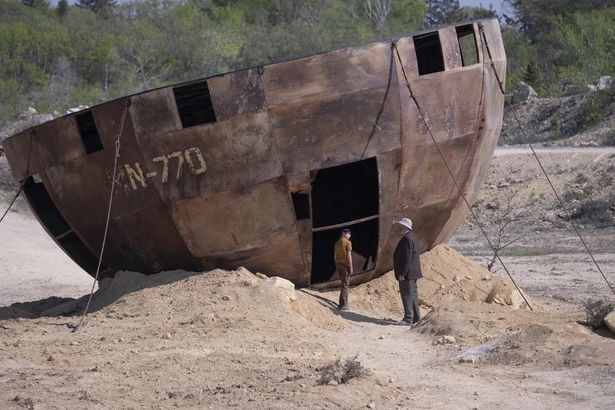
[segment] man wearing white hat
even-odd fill
[[[404,309],[404,317],[400,323],[411,325],[420,320],[420,314],[418,297],[417,280],[422,277],[419,255],[420,251],[418,239],[412,229],[412,221],[408,218],[403,218],[397,222],[400,226],[403,235],[398,244],[394,252],[394,271],[396,279],[399,281],[399,286],[402,302]]]

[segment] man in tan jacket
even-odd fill
[[[334,254],[336,269],[341,281],[341,288],[338,308],[343,311],[348,310],[348,296],[350,277],[353,273],[352,260],[352,245],[350,240],[351,234],[350,229],[344,229],[341,234],[340,238],[336,242],[334,246]]]

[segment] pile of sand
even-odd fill
[[[420,303],[426,312],[443,305],[457,302],[478,303],[492,303],[510,306],[514,308],[526,307],[521,296],[510,280],[491,273],[474,261],[465,257],[446,245],[441,245],[421,255],[421,264],[424,277],[418,281]],[[355,287],[351,289],[350,302],[353,309],[371,313],[384,318],[400,318],[403,314],[399,292],[399,285],[391,271],[381,277]],[[337,290],[318,293],[334,302],[337,298]]]

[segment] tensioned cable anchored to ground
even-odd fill
[[[572,218],[569,212],[542,164],[526,132],[517,116],[516,112],[505,98],[505,101],[509,106],[517,124],[540,168],[552,190],[557,199],[560,206],[565,213],[575,232],[579,238],[589,256],[613,294],[615,295],[615,290],[609,281],[593,255],[586,243],[579,230],[577,225]],[[484,32],[482,24],[479,24],[479,28],[486,47],[492,69],[495,75],[500,91],[505,97],[506,94],[502,82],[498,76],[489,46]]]

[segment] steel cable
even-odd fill
[[[95,285],[98,281],[101,266],[107,237],[110,218],[114,195],[118,160],[119,159],[120,141],[124,126],[130,101],[128,98],[125,102],[124,110],[122,116],[119,132],[118,132],[115,144],[115,151],[111,187],[109,198],[107,213],[104,232],[99,258],[95,275],[91,290],[88,299],[86,306],[80,318],[79,323],[75,326],[70,326],[73,332],[77,332],[82,327],[84,319],[87,313],[93,297]]]
[[[499,256],[484,229],[478,218],[474,212],[465,194],[459,185],[459,184],[455,175],[451,169],[432,132],[431,127],[427,121],[413,92],[398,51],[397,46],[395,49],[410,96],[416,107],[422,120],[425,125],[430,136],[437,150],[457,189],[462,197],[472,216],[489,245],[511,280],[532,312],[533,308],[519,287],[504,263]]]
[[[552,190],[558,201],[560,206],[565,213],[574,230],[594,264],[612,292],[615,296],[615,290],[609,281],[593,255],[581,234],[576,223],[574,221],[560,196],[552,182],[536,152],[516,113],[516,111],[509,102],[505,100],[508,105],[519,128],[540,168]],[[487,40],[482,25],[479,23],[479,28],[486,47],[492,68],[499,86],[500,90],[505,98],[506,94],[497,72]]]

